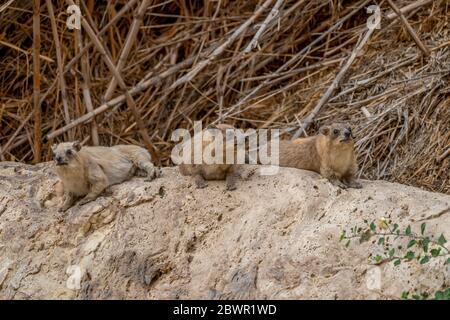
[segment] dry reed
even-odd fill
[[[81,32],[66,28],[67,8],[74,1],[7,1],[0,9],[0,154],[2,160],[27,162],[51,160],[50,145],[60,141],[79,139],[88,144],[112,145],[122,143],[134,143],[149,147],[164,165],[170,165],[171,133],[175,128],[191,128],[193,120],[202,120],[204,125],[225,122],[241,128],[285,128],[287,138],[305,133],[313,134],[322,123],[338,120],[349,121],[355,128],[360,165],[360,175],[365,178],[390,180],[450,194],[450,89],[449,85],[450,65],[450,6],[447,1],[413,0],[372,1],[314,0],[218,0],[214,1],[78,0],[83,15]],[[365,8],[374,3],[380,5],[382,14],[381,28],[369,32],[366,23],[369,16]]]

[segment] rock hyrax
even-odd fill
[[[109,186],[120,183],[128,179],[137,174],[146,176],[148,181],[152,180],[161,174],[159,168],[155,168],[147,151],[139,146],[131,145],[119,145],[111,147],[83,147],[77,140],[76,142],[61,143],[52,147],[56,167],[56,171],[61,181],[57,188],[57,193],[62,191],[64,198],[60,210],[64,211],[71,207],[78,197],[85,196],[78,202],[81,205],[94,200]]]
[[[198,164],[180,164],[179,169],[181,174],[187,176],[193,176],[196,184],[197,188],[203,188],[207,187],[207,180],[226,180],[226,190],[236,190],[236,181],[240,174],[239,175],[240,166],[236,164],[226,164],[226,153],[227,129],[234,129],[234,127],[226,124],[220,124],[215,127],[223,133],[223,156],[224,164],[208,164],[204,163]],[[202,132],[202,151],[204,152],[206,147],[215,141],[215,137],[206,130]],[[193,153],[194,149],[194,139],[191,139],[192,156],[191,160],[194,159]],[[236,146],[234,143],[233,152],[237,150]],[[234,142],[234,135],[233,140]]]
[[[321,127],[318,135],[305,138],[299,138],[291,141],[285,140],[280,140],[279,151],[279,165],[282,167],[290,167],[314,171],[319,173],[326,178],[332,183],[342,188],[361,188],[362,186],[355,178],[358,169],[357,164],[357,159],[354,150],[354,140],[350,126],[344,123],[336,123],[330,125]]]

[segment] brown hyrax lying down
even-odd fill
[[[225,160],[226,158],[226,152],[225,143],[227,139],[226,130],[229,129],[234,129],[234,127],[226,124],[220,124],[215,127],[223,133],[223,156],[224,164],[207,164],[203,163],[199,164],[180,164],[179,167],[180,173],[185,176],[193,176],[196,184],[197,188],[203,188],[207,187],[207,180],[226,180],[226,189],[231,191],[236,189],[236,181],[239,174],[240,165],[234,164],[226,164]],[[213,135],[209,134],[207,131],[203,131],[202,141],[202,152],[204,152],[207,146],[214,141]],[[194,152],[194,139],[191,139],[192,159],[194,159],[193,150]],[[234,151],[237,149],[235,145]]]
[[[129,179],[136,174],[141,175],[145,175],[149,181],[160,175],[160,170],[154,167],[149,154],[146,150],[138,146],[130,145],[119,145],[111,147],[82,147],[80,143],[77,141],[73,142],[61,143],[52,147],[56,167],[56,171],[61,183],[57,186],[57,192],[61,193],[61,187],[64,198],[59,211],[65,211],[71,207],[78,197],[85,196],[79,202],[80,205],[87,203],[94,200],[108,187],[112,185],[117,184]]]
[[[314,171],[319,173],[333,184],[342,188],[361,188],[362,186],[355,178],[358,169],[356,156],[354,150],[354,143],[351,126],[341,123],[336,123],[331,125],[321,127],[318,135],[305,138],[299,138],[291,141],[285,140],[280,140],[279,149],[279,165],[282,167],[290,167]]]

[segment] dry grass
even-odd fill
[[[205,126],[212,123],[225,122],[241,128],[287,128],[287,136],[294,134],[312,111],[319,109],[306,131],[312,135],[321,124],[338,119],[350,121],[355,128],[362,177],[400,182],[450,194],[450,89],[449,85],[450,65],[450,6],[447,1],[392,1],[400,8],[417,3],[421,5],[403,14],[412,30],[431,54],[426,56],[408,31],[407,27],[392,11],[387,1],[375,1],[381,6],[383,15],[381,29],[374,32],[359,52],[327,99],[324,95],[367,31],[365,8],[374,1],[310,0],[253,0],[189,1],[185,0],[79,1],[85,21],[93,31],[94,37],[84,27],[80,33],[65,28],[67,2],[42,0],[40,8],[40,113],[33,101],[33,1],[17,0],[0,7],[0,25],[4,26],[0,38],[0,151],[2,160],[31,162],[35,159],[51,160],[50,146],[57,141],[79,139],[89,144],[111,145],[121,143],[135,143],[154,147],[163,165],[170,165],[171,133],[175,128],[190,128],[193,120],[202,120]],[[36,140],[35,123],[42,119],[42,144]],[[149,136],[150,146],[139,126],[139,121]],[[272,8],[278,8],[279,15],[270,14]],[[49,2],[53,4],[54,15],[48,9]]]

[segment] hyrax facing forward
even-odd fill
[[[56,165],[56,171],[61,181],[59,188],[62,186],[65,198],[60,209],[64,211],[71,207],[78,197],[84,196],[79,203],[81,205],[94,200],[109,186],[120,183],[130,178],[137,173],[144,173],[149,181],[160,175],[160,170],[153,165],[149,153],[144,149],[140,147],[132,145],[119,145],[111,147],[81,147],[80,142],[68,142],[55,145],[52,148]]]
[[[279,147],[279,165],[283,167],[291,167],[314,171],[319,173],[333,184],[343,188],[361,188],[362,186],[355,178],[358,169],[354,147],[354,142],[351,127],[342,123],[337,123],[327,126],[321,127],[318,135],[310,137],[296,139],[291,141],[281,140]]]
[[[226,190],[236,190],[236,180],[239,175],[239,170],[240,166],[236,164],[226,164],[226,146],[227,138],[226,129],[234,129],[232,126],[224,124],[220,124],[215,127],[223,133],[223,164],[208,164],[204,163],[198,164],[180,164],[179,169],[181,174],[186,176],[189,175],[194,177],[197,188],[203,188],[207,187],[207,180],[226,180]],[[214,136],[207,131],[203,131],[201,141],[202,147],[201,149],[204,155],[206,149],[210,144],[215,142]],[[190,139],[192,154],[191,160],[193,160],[195,147],[194,146],[195,139]],[[236,153],[236,146],[234,145],[233,150],[235,156]]]

